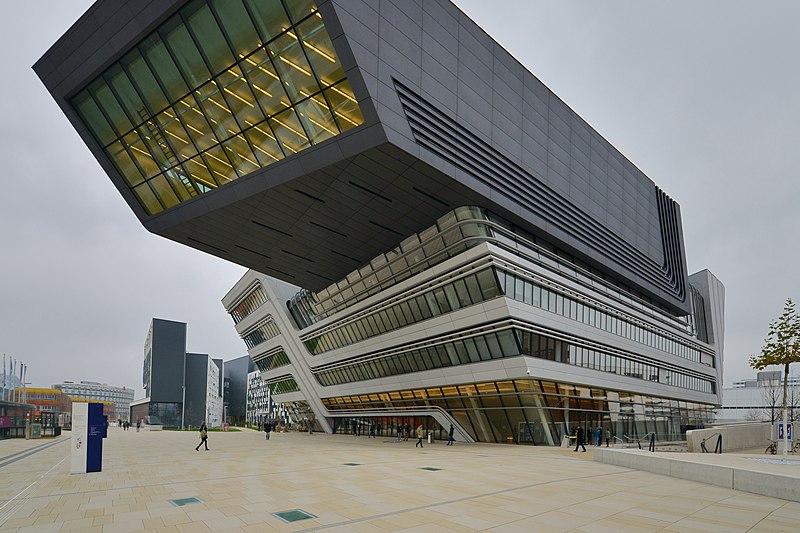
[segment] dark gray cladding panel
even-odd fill
[[[319,0],[318,5],[366,122],[362,125],[153,216],[146,215],[118,172],[68,103],[68,99],[186,2],[99,0],[33,67],[126,201],[149,231],[312,290],[323,289],[410,235],[432,225],[437,217],[459,205],[477,205],[492,210],[680,312],[688,312],[684,253],[679,210],[651,181],[456,7],[446,0]],[[469,145],[469,157],[456,157],[452,149],[460,143]],[[437,138],[448,129],[450,146]],[[406,87],[405,107],[397,87]]]
[[[359,66],[389,141],[478,193],[483,199],[480,204],[514,217],[528,231],[550,234],[555,240],[614,276],[623,278],[675,308],[688,313],[685,260],[678,206],[658,189],[652,181],[449,0],[380,0],[330,0],[355,60]],[[504,190],[502,173],[490,170],[479,176],[460,160],[444,154],[436,138],[424,143],[398,93],[397,83],[429,105],[428,112],[449,119],[502,160],[520,170],[525,189],[538,188],[541,192]],[[536,201],[548,203],[550,208],[562,203],[561,216],[544,217]],[[575,223],[575,218],[586,220],[584,225]]]
[[[183,217],[185,205],[167,212],[177,220],[158,232],[163,236],[312,290],[319,290],[340,279],[378,255],[395,247],[403,238],[429,227],[438,217],[457,206],[474,204],[481,199],[474,191],[451,180],[425,163],[386,143],[343,160],[331,160],[328,166],[252,194],[245,199],[213,209],[199,209],[189,217]],[[239,183],[230,188],[236,191]]]
[[[181,402],[184,367],[184,358],[186,350],[186,323],[153,318],[152,323],[152,380],[149,395],[152,402]]]

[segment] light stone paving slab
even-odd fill
[[[800,531],[800,503],[788,501],[592,461],[593,451],[576,454],[566,449],[479,444],[426,445],[423,451],[406,442],[360,437],[277,433],[266,443],[262,434],[250,431],[209,434],[210,452],[196,452],[196,432],[132,432],[111,428],[104,444],[104,472],[70,476],[66,440],[0,468],[0,531],[20,532],[76,531],[113,533],[144,531],[172,533],[198,532],[399,531],[519,531],[638,532],[661,531]],[[46,441],[0,441],[0,458],[32,449]],[[300,508],[318,518],[286,524],[271,513]],[[170,499],[196,497],[203,502],[175,508]],[[422,466],[442,469],[425,471]]]

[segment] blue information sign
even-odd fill
[[[98,472],[102,471],[102,441],[107,435],[107,417],[103,415],[103,404],[97,403],[88,403],[88,427],[86,449],[86,472]]]

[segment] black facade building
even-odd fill
[[[248,354],[235,359],[224,362],[224,390],[223,399],[225,411],[225,421],[231,424],[246,424],[247,388],[248,374],[256,370],[256,366]]]
[[[186,346],[186,323],[153,318],[149,328],[144,348],[143,385],[145,392],[145,399],[131,403],[131,422],[146,420],[150,417],[156,417],[157,422],[169,427],[182,427],[182,409],[184,398],[184,382]]]
[[[171,427],[199,426],[204,421],[210,427],[219,427],[222,422],[223,359],[215,359],[206,354],[186,353],[187,323],[153,318],[148,333],[144,351],[143,380],[145,398],[131,403],[131,422],[139,421]]]

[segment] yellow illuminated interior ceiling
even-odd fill
[[[72,104],[149,215],[153,215],[362,124],[363,116],[313,0],[192,0],[72,99]]]

